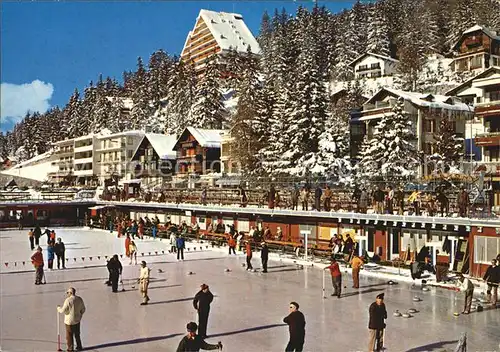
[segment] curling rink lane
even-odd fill
[[[352,289],[352,278],[344,272],[342,298],[331,297],[332,289],[329,274],[325,271],[327,298],[322,298],[322,270],[307,266],[300,268],[293,264],[270,260],[268,274],[245,272],[243,255],[229,256],[224,251],[199,250],[199,244],[188,244],[197,250],[186,251],[184,262],[178,262],[172,253],[161,255],[161,251],[168,251],[169,243],[150,240],[136,240],[139,254],[138,261],[146,260],[151,267],[150,302],[148,306],[140,306],[141,299],[135,281],[139,273],[139,266],[128,265],[128,259],[122,258],[124,290],[114,294],[104,283],[108,275],[103,255],[124,254],[124,240],[100,230],[61,228],[55,231],[67,245],[67,257],[81,259],[68,261],[66,270],[46,271],[47,285],[34,286],[34,270],[31,265],[27,231],[0,231],[0,252],[2,267],[0,274],[0,351],[55,351],[57,347],[57,319],[56,306],[64,303],[66,287],[73,286],[84,300],[87,309],[81,324],[83,347],[88,351],[175,351],[189,321],[197,321],[191,300],[202,282],[208,284],[215,297],[211,307],[208,327],[209,343],[223,342],[224,351],[283,351],[288,340],[288,328],[281,321],[287,315],[290,301],[297,301],[306,319],[306,337],[304,351],[327,352],[368,351],[368,308],[377,294],[384,292],[388,313],[385,348],[389,351],[453,351],[462,333],[467,332],[467,351],[500,351],[500,309],[483,311],[455,317],[452,312],[461,312],[463,304],[463,294],[432,288],[427,292],[404,283],[388,286],[386,280],[361,277],[361,289]],[[405,312],[412,307],[418,311],[411,318],[393,317],[394,310]],[[254,253],[253,263],[255,268],[260,268],[260,254]],[[61,334],[63,351],[66,347],[61,314]],[[46,260],[46,236],[40,238]],[[412,301],[415,296],[422,298],[420,302]]]

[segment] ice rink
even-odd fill
[[[306,318],[306,334],[305,351],[368,351],[368,308],[379,292],[385,292],[388,315],[385,345],[388,351],[453,351],[461,334],[466,331],[468,351],[500,351],[500,309],[473,313],[467,316],[454,317],[453,312],[462,311],[463,295],[450,291],[432,288],[426,293],[403,282],[392,286],[387,285],[386,280],[362,277],[360,290],[352,289],[351,277],[344,273],[342,298],[331,297],[331,279],[326,275],[327,299],[322,299],[322,271],[315,267],[299,268],[290,261],[271,261],[268,274],[246,272],[242,265],[244,258],[242,254],[230,257],[223,251],[204,247],[201,252],[198,244],[190,244],[184,262],[178,262],[172,254],[167,254],[169,247],[167,241],[137,240],[139,259],[151,263],[153,277],[149,295],[151,299],[149,306],[140,306],[141,298],[139,292],[132,288],[140,266],[128,265],[128,259],[123,257],[125,292],[113,293],[103,282],[108,279],[104,256],[124,253],[124,240],[100,230],[60,228],[55,231],[67,245],[67,270],[46,271],[47,285],[34,286],[34,270],[30,262],[31,252],[26,231],[0,231],[1,289],[0,351],[55,351],[57,346],[56,307],[64,302],[66,287],[73,286],[85,302],[87,309],[82,321],[82,341],[86,351],[174,351],[185,332],[186,323],[196,319],[192,298],[202,282],[208,284],[215,297],[210,313],[207,342],[223,341],[224,351],[283,351],[288,339],[288,328],[281,321],[287,315],[289,301],[297,301]],[[419,311],[411,318],[392,317],[395,310],[404,312],[413,307]],[[260,253],[254,253],[254,267],[260,268]],[[41,242],[46,260],[46,237],[42,236]],[[423,299],[416,303],[411,299],[417,295]],[[66,340],[62,334],[63,350]]]

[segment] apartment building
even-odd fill
[[[181,55],[181,60],[193,64],[194,68],[198,75],[202,75],[204,71],[207,59],[214,55],[218,55],[221,58],[231,50],[235,50],[237,53],[246,54],[249,48],[253,54],[259,55],[260,51],[260,46],[244,21],[242,15],[233,13],[218,12],[201,9],[194,27],[188,34]]]
[[[54,160],[53,163],[56,168],[56,171],[49,173],[48,176],[49,181],[54,184],[60,184],[66,182],[71,182],[71,178],[73,178],[74,161],[74,139],[68,139],[54,143],[54,152],[53,156]]]
[[[399,61],[396,59],[389,57],[369,52],[368,52],[361,55],[350,63],[348,64],[354,72],[355,78],[366,78],[366,79],[383,77],[388,76],[392,76],[396,72]]]
[[[358,158],[363,140],[372,138],[377,122],[384,116],[389,116],[393,114],[393,109],[399,99],[404,99],[404,110],[411,121],[416,137],[416,149],[425,157],[435,153],[435,144],[434,135],[438,130],[441,119],[446,118],[452,120],[456,134],[464,136],[466,120],[471,118],[472,114],[471,108],[456,98],[448,96],[409,92],[388,88],[382,88],[363,104],[362,111],[351,113],[351,153],[353,158]],[[430,173],[429,165],[424,164],[419,171],[419,178]]]

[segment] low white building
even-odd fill
[[[349,65],[353,70],[356,78],[362,78],[373,79],[388,76],[392,76],[396,72],[397,66],[399,62],[398,60],[390,57],[377,54],[370,52],[368,52],[361,55],[351,62]]]

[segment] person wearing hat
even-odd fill
[[[150,299],[148,295],[148,289],[150,277],[150,268],[148,268],[145,261],[141,262],[140,276],[138,280],[138,282],[140,285],[140,291],[142,295],[144,301],[140,304],[142,305],[147,305]]]
[[[180,342],[176,351],[179,352],[197,352],[201,350],[222,350],[222,343],[219,341],[216,345],[205,342],[201,336],[196,334],[198,327],[195,322],[191,322],[186,325],[187,333]]]
[[[193,305],[195,309],[198,313],[199,335],[204,340],[207,336],[207,331],[208,319],[210,311],[210,305],[213,300],[213,295],[210,291],[208,285],[202,284],[199,292],[195,296],[193,300]]]
[[[369,344],[368,351],[372,352],[375,351],[381,351],[383,347],[384,330],[386,326],[385,321],[387,318],[387,312],[384,301],[384,292],[376,296],[376,301],[370,305],[369,310]]]
[[[33,264],[36,270],[36,274],[35,285],[39,285],[42,283],[42,279],[44,275],[44,261],[42,251],[42,247],[38,246],[36,251],[31,257],[32,264]]]
[[[80,324],[82,317],[86,310],[82,297],[76,296],[76,291],[74,287],[69,287],[66,293],[68,295],[62,307],[57,305],[57,311],[60,313],[65,314],[64,323],[66,327],[66,331],[67,351],[73,351],[73,340],[76,339],[76,351],[80,351],[83,349],[80,337]]]
[[[261,254],[261,258],[263,271],[261,272],[266,273],[267,273],[268,263],[268,258],[269,250],[267,246],[266,242],[262,242]]]
[[[289,332],[290,336],[289,341],[285,349],[286,352],[302,352],[305,338],[305,324],[306,326],[305,318],[303,314],[299,309],[299,304],[296,302],[291,302],[289,306],[290,314],[283,319],[283,322],[289,326]]]

